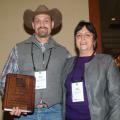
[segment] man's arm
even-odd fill
[[[15,73],[19,72],[17,61],[18,57],[17,56],[17,49],[18,48],[14,47],[11,52],[6,63],[2,72],[0,76],[0,94],[3,95],[4,91],[3,93],[4,89],[6,76],[6,74],[11,73]]]

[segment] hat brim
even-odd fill
[[[33,29],[32,24],[33,20],[35,16],[41,14],[45,14],[50,15],[50,16],[54,22],[54,29],[61,25],[62,21],[62,15],[60,11],[58,9],[54,8],[53,9],[46,11],[33,11],[29,9],[27,9],[24,13],[23,17],[24,23],[24,25],[30,29]]]

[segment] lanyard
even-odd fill
[[[33,66],[34,71],[36,71],[35,62],[34,61],[33,48],[33,43],[35,45],[32,41],[31,50],[31,54]],[[52,50],[52,49],[51,47],[49,55],[46,66],[45,65],[45,70],[47,70],[48,66],[48,65],[50,61]],[[45,57],[44,51],[43,53],[43,63],[42,61],[43,65],[44,68],[44,66],[45,62],[44,64],[45,59],[44,55]]]

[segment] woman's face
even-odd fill
[[[88,31],[88,30],[85,26],[79,31],[78,31],[75,37],[76,41],[75,40],[76,44],[76,45],[80,52],[81,54],[81,52],[92,53],[94,49],[95,41],[93,39],[93,34],[92,33]]]

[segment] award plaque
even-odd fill
[[[5,87],[4,91],[3,102],[2,106],[3,110],[7,111],[11,111],[13,107],[19,107],[19,110],[20,108],[22,112],[32,112],[34,108],[35,94],[35,78],[34,76],[19,74],[8,73],[10,74],[7,74],[6,79]]]

